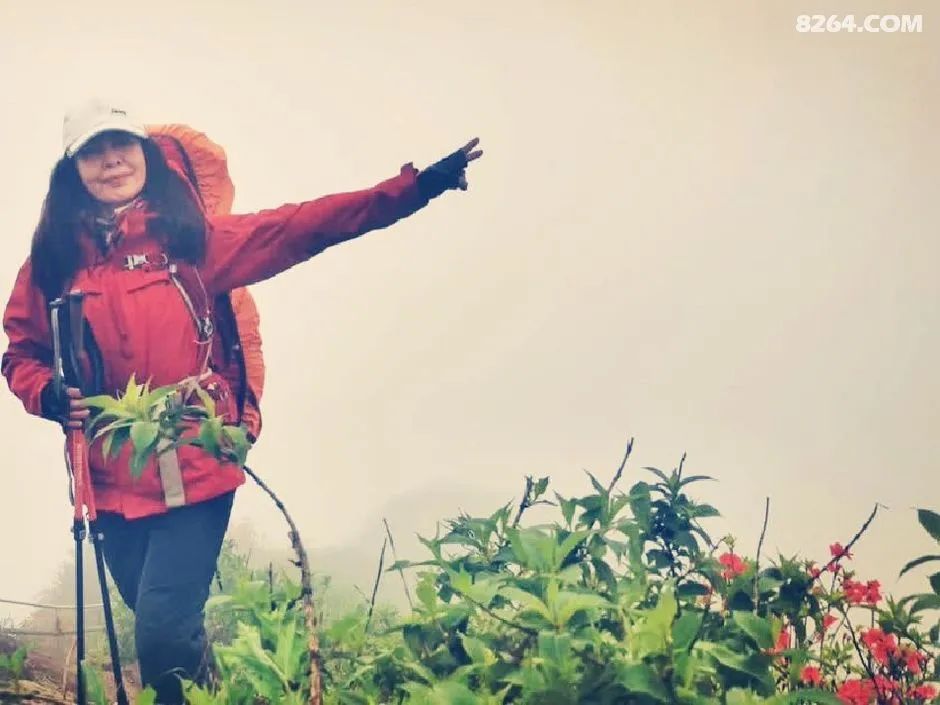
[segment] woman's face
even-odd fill
[[[75,155],[75,159],[79,175],[83,184],[93,198],[103,204],[116,207],[130,202],[140,194],[144,187],[146,179],[146,163],[141,142],[136,136],[126,132],[110,131],[98,135],[81,148]]]

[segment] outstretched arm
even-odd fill
[[[206,258],[201,270],[204,281],[210,294],[216,294],[267,279],[304,261],[333,245],[391,225],[424,207],[431,199],[452,188],[466,189],[465,169],[468,163],[483,154],[473,150],[479,140],[474,140],[421,173],[410,164],[403,166],[400,174],[369,189],[326,196],[312,201],[287,205],[253,214],[216,216],[211,219]]]

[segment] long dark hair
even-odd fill
[[[49,300],[60,296],[65,286],[81,265],[81,251],[79,239],[83,231],[88,231],[99,207],[82,183],[74,159],[64,156],[53,169],[38,225],[33,235],[31,249],[32,281]],[[204,258],[206,246],[206,223],[204,214],[190,188],[168,164],[159,146],[152,139],[141,139],[146,165],[146,179],[142,195],[154,216],[153,229],[162,239],[169,256],[198,264]]]

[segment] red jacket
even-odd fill
[[[175,383],[199,372],[202,359],[192,315],[166,269],[124,269],[123,264],[127,255],[149,254],[154,262],[162,251],[145,209],[131,209],[120,218],[121,240],[109,254],[102,256],[88,234],[82,236],[84,258],[71,286],[85,293],[85,315],[104,357],[105,393],[122,391],[133,373],[138,381],[150,380],[153,387]],[[332,195],[253,214],[208,216],[206,257],[198,269],[210,300],[219,294],[267,279],[308,259],[332,245],[390,225],[424,207],[428,202],[418,189],[415,167],[408,163],[397,176],[366,190]],[[2,321],[10,343],[0,365],[10,387],[30,414],[41,415],[40,393],[51,378],[51,341],[45,297],[31,282],[29,260],[19,272]],[[163,485],[155,462],[151,459],[139,480],[132,478],[129,468],[130,443],[117,457],[105,462],[98,441],[90,447],[90,465],[98,510],[116,511],[131,519],[167,511]],[[230,491],[244,482],[244,472],[235,464],[221,462],[195,446],[183,446],[177,451],[186,504],[200,502]],[[216,411],[232,424],[238,420],[229,384],[215,371],[203,384],[218,398]]]

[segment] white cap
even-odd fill
[[[94,99],[84,103],[66,114],[63,126],[63,145],[66,156],[72,157],[83,146],[93,138],[103,132],[113,130],[127,132],[141,138],[147,137],[147,133],[142,124],[136,122],[122,109],[99,99]]]

